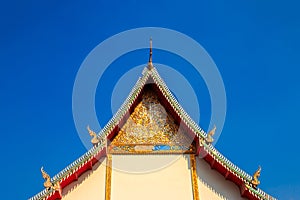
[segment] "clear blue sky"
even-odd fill
[[[298,130],[300,107],[299,79],[300,65],[300,23],[299,2],[290,0],[284,1],[273,0],[229,1],[191,1],[187,4],[180,1],[114,1],[14,1],[0,3],[0,89],[1,93],[0,104],[1,162],[2,180],[0,184],[2,199],[26,199],[43,189],[43,180],[39,170],[42,164],[52,177],[86,151],[76,132],[72,114],[72,90],[76,74],[83,60],[92,49],[102,41],[115,34],[128,29],[147,26],[164,27],[179,31],[192,37],[204,47],[216,63],[223,78],[227,95],[227,116],[224,129],[216,147],[232,161],[247,172],[252,173],[259,164],[263,167],[260,188],[280,199],[300,199],[299,144],[300,135]],[[110,67],[102,81],[107,85],[107,94],[111,94],[112,84],[129,68],[147,60],[147,50],[121,57]],[[153,57],[162,63],[172,65],[186,75],[186,71],[176,65],[178,59],[166,52],[156,51]],[[97,94],[96,110],[110,106],[110,95]],[[111,116],[111,110],[105,110],[98,113],[102,119],[102,126]],[[209,117],[205,112],[201,118],[200,125],[206,130]],[[120,71],[122,58],[126,66]],[[205,110],[210,106],[208,102]]]

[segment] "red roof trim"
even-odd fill
[[[78,179],[81,175],[89,170],[92,170],[92,166],[96,164],[101,158],[106,157],[106,149],[104,148],[88,162],[87,162],[84,164],[65,179],[60,182],[61,190],[62,190],[67,186],[73,182],[78,180]],[[60,191],[56,191],[50,195],[45,199],[48,200],[55,200],[63,198]]]

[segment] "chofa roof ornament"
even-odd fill
[[[44,185],[45,188],[49,190],[52,189],[56,191],[60,191],[61,188],[60,187],[59,181],[55,183],[55,184],[51,182],[51,179],[48,173],[44,171],[43,167],[41,167],[41,169],[42,177],[43,177],[45,181],[43,185]]]
[[[216,125],[214,125],[214,128],[210,131],[209,132],[207,135],[206,140],[207,143],[211,144],[214,140],[213,136],[215,133],[216,129]]]
[[[251,182],[254,188],[258,188],[257,187],[260,183],[261,182],[257,179],[260,177],[261,170],[261,166],[259,166],[257,170],[253,175]]]
[[[92,130],[91,130],[89,126],[87,126],[87,129],[91,137],[92,137],[91,142],[93,145],[96,145],[100,142],[98,138],[96,133]]]

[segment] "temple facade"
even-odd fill
[[[276,199],[259,189],[260,166],[254,174],[250,175],[235,165],[224,156],[212,145],[215,128],[207,133],[198,126],[183,109],[170,91],[152,63],[152,50],[150,47],[150,58],[148,64],[127,98],[120,108],[104,128],[97,135],[90,126],[86,129],[92,138],[93,147],[55,176],[51,178],[44,169],[40,169],[45,180],[44,185],[45,189],[31,198],[29,200],[54,200],[58,199],[69,200],[130,200],[176,199],[181,200],[211,200],[226,199],[233,200],[246,199],[269,200]]]

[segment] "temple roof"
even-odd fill
[[[100,132],[98,136],[100,142],[75,161],[60,172],[51,179],[52,184],[59,183],[62,188],[78,178],[81,174],[90,169],[102,157],[106,156],[107,149],[106,144],[106,140],[116,137],[116,141],[118,140],[117,133],[121,134],[125,134],[125,130],[130,122],[128,122],[128,114],[135,112],[132,110],[138,106],[142,106],[138,100],[144,94],[145,86],[150,83],[155,85],[156,90],[163,98],[165,102],[171,112],[174,119],[169,119],[171,120],[180,121],[184,126],[184,130],[192,135],[197,148],[196,155],[199,155],[227,179],[230,180],[239,186],[242,196],[251,199],[275,199],[260,189],[253,186],[251,182],[253,177],[244,171],[230,161],[224,156],[213,146],[209,143],[206,142],[207,133],[197,125],[184,110],[173,95],[160,76],[155,67],[153,67],[151,57],[150,57],[148,65],[144,69],[141,76],[136,83],[128,96],[120,108],[106,125]],[[61,198],[60,192],[50,188],[49,190],[45,189],[30,199],[31,200],[44,199],[52,199]],[[166,141],[168,140],[168,136],[166,135]]]

